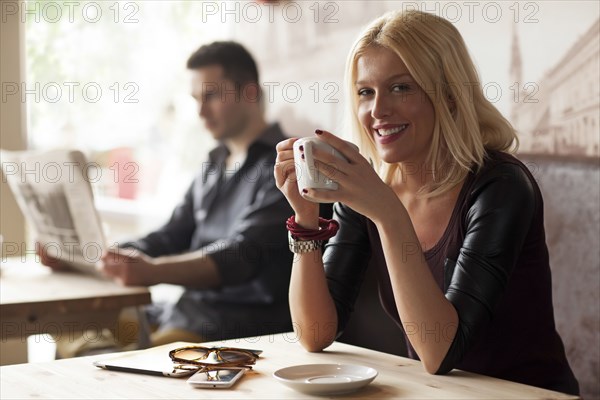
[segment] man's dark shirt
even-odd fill
[[[275,124],[266,129],[262,136],[249,147],[247,157],[243,163],[228,171],[224,164],[230,151],[222,144],[210,152],[209,161],[203,164],[201,172],[192,183],[181,204],[176,207],[169,221],[161,228],[136,242],[127,244],[153,257],[185,253],[200,250],[216,262],[222,284],[218,289],[198,289],[186,288],[181,298],[174,306],[154,306],[150,314],[151,321],[159,324],[161,328],[176,328],[194,332],[208,340],[215,340],[264,334],[292,330],[287,297],[292,257],[288,249],[285,221],[293,212],[284,196],[276,187],[273,172],[276,155],[275,145],[285,138],[279,126]]]

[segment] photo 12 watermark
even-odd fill
[[[242,86],[228,82],[203,82],[201,86],[201,95],[197,100],[203,102],[216,100],[222,102],[238,102],[242,101],[255,102],[259,101],[270,104],[281,103],[296,104],[304,99],[316,103],[340,103],[340,85],[338,82],[326,81],[309,81],[305,82],[287,81],[265,81],[260,84],[260,90],[256,90],[257,84],[250,83]]]
[[[0,7],[1,19],[2,23],[6,23],[11,19],[16,19],[23,23],[31,22],[40,23],[60,23],[64,22],[73,23],[83,22],[93,24],[106,20],[116,23],[136,24],[140,22],[139,17],[139,13],[140,9],[139,2],[103,1],[22,1],[0,1]]]
[[[71,81],[67,82],[12,82],[8,81],[1,84],[1,101],[4,103],[18,98],[21,103],[32,102],[39,103],[43,102],[50,103],[66,102],[71,103],[82,101],[86,103],[97,103],[104,97],[115,103],[139,103],[138,94],[140,90],[139,85],[135,82],[114,82],[109,85],[103,85],[97,82],[75,82]]]
[[[98,162],[88,162],[82,163],[74,161],[69,161],[57,162],[53,161],[43,162],[25,162],[3,161],[1,165],[3,173],[2,178],[3,183],[7,183],[10,176],[16,176],[18,182],[23,184],[42,183],[75,183],[80,176],[86,181],[93,184],[103,181],[110,180],[115,183],[139,183],[138,174],[140,168],[138,163],[134,162],[115,162],[104,169]]]
[[[294,24],[306,21],[310,21],[316,24],[321,23],[330,24],[339,22],[340,2],[330,1],[264,1],[260,2],[250,1],[201,1],[201,19],[202,23],[218,22],[223,23],[245,23],[252,24],[267,23],[272,24],[278,21]]]
[[[495,24],[507,19],[515,23],[539,23],[540,2],[531,1],[464,1],[460,2],[452,1],[403,1],[398,3],[398,11],[405,11],[414,10],[436,15],[445,19],[453,23],[465,22],[472,23],[480,23],[482,22]]]

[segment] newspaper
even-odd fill
[[[92,189],[88,177],[91,169],[97,165],[88,163],[83,153],[75,150],[56,150],[40,152],[31,151],[15,152],[0,150],[0,158],[4,181],[8,183],[27,221],[33,230],[36,239],[49,255],[64,261],[69,265],[86,273],[100,276],[95,266],[106,246],[101,222],[94,204]]]

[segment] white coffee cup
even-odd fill
[[[298,188],[301,193],[303,189],[313,189],[338,190],[338,183],[318,171],[314,164],[313,150],[316,149],[332,154],[341,160],[347,160],[340,152],[324,141],[316,137],[302,138],[296,141],[293,146],[294,159],[295,163]],[[349,142],[346,142],[357,150],[357,146]],[[303,148],[303,152],[299,150],[301,145]],[[300,157],[304,153],[305,158]]]

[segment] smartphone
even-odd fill
[[[230,388],[242,377],[246,370],[245,368],[229,368],[227,369],[221,369],[204,372],[197,372],[187,380],[187,383],[198,388]]]
[[[158,355],[153,352],[143,351],[135,352],[132,354],[122,355],[112,358],[93,362],[93,366],[108,370],[152,375],[172,377],[185,377],[194,374],[196,370],[175,369],[173,363],[166,353]]]

